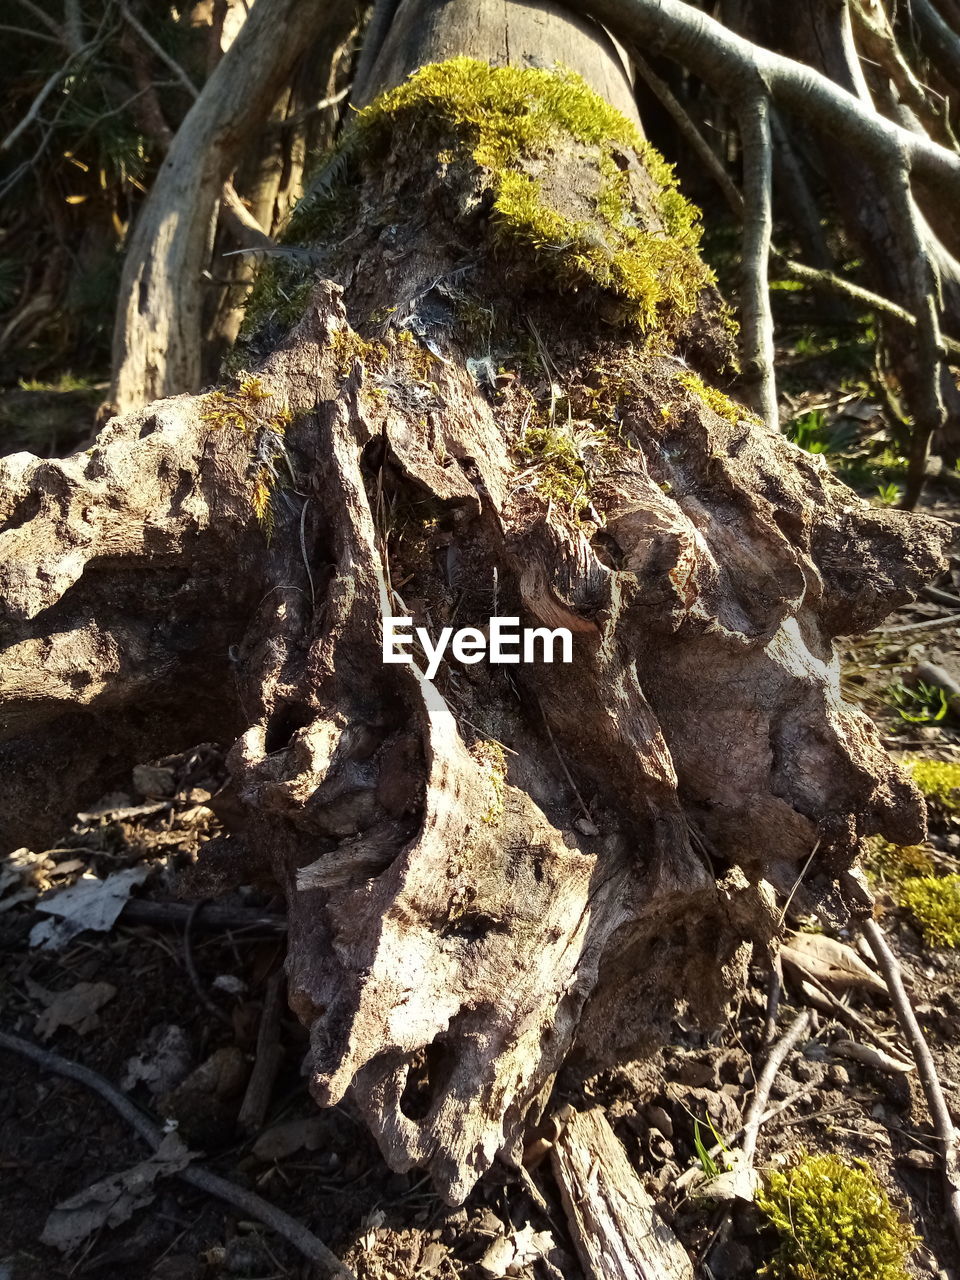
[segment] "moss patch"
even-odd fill
[[[645,330],[656,328],[666,310],[681,318],[694,313],[700,293],[714,278],[697,253],[700,234],[698,211],[679,193],[671,168],[625,117],[570,71],[493,67],[463,56],[423,68],[359,113],[323,188],[300,202],[284,239],[307,245],[329,234],[332,181],[339,184],[353,162],[385,155],[396,135],[436,143],[438,163],[451,164],[466,153],[482,169],[493,196],[492,223],[496,240],[505,247],[527,251],[552,284],[565,290],[591,285],[616,295],[623,303],[624,318]],[[584,195],[590,206],[588,213],[565,205],[563,189],[549,194],[543,164],[572,151],[593,179]],[[651,229],[638,227],[630,170],[643,167],[653,182],[653,208],[644,217]]]
[[[200,419],[214,427],[237,430],[250,437],[250,463],[248,471],[251,509],[269,541],[275,526],[274,496],[280,481],[279,466],[282,462],[290,469],[284,442],[285,432],[291,421],[291,413],[286,406],[276,404],[274,394],[258,377],[240,371],[233,390],[217,389],[206,396]]]
[[[483,823],[492,824],[497,823],[504,813],[506,776],[507,768],[505,751],[499,742],[487,739],[476,741],[470,749],[471,756],[483,769],[491,791],[491,801],[487,811],[482,818]]]
[[[925,798],[950,811],[960,810],[960,763],[946,762],[927,759],[915,759],[908,762],[909,767],[913,780]]]
[[[689,370],[678,374],[678,382],[720,416],[734,425],[742,421],[757,422],[761,421],[751,411],[737,404],[722,392],[709,386],[696,374]]]
[[[947,875],[942,877],[932,876],[908,877],[901,882],[898,891],[898,897],[901,904],[910,910],[921,931],[925,942],[930,946],[954,948],[960,947],[960,875]]]
[[[847,1163],[833,1155],[805,1155],[787,1172],[770,1172],[766,1186],[756,1197],[757,1205],[779,1236],[779,1249],[760,1274],[783,1280],[909,1280],[905,1262],[917,1238],[896,1212],[873,1172],[865,1162]]]

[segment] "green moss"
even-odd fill
[[[646,330],[657,326],[662,309],[681,317],[694,313],[700,292],[714,277],[698,256],[699,212],[678,191],[672,169],[626,119],[570,71],[493,67],[474,59],[462,57],[424,67],[359,113],[330,174],[338,179],[358,157],[384,155],[396,131],[409,138],[417,129],[436,138],[442,164],[465,152],[486,171],[493,194],[493,229],[502,245],[531,251],[541,271],[559,288],[574,289],[590,284],[620,296],[626,318]],[[546,195],[543,182],[526,170],[531,161],[536,164],[571,146],[585,155],[584,170],[596,169],[590,216],[574,217]],[[628,167],[643,164],[655,184],[657,212],[663,227],[644,231],[634,225]],[[329,217],[330,175],[319,197],[308,197],[295,212],[286,239],[305,243],[317,238]]]
[[[682,386],[696,396],[715,412],[733,425],[743,421],[758,422],[756,416],[744,407],[737,404],[723,393],[709,386],[696,374],[690,371],[680,372],[677,379]]]
[[[284,434],[291,421],[291,413],[287,407],[274,403],[274,394],[259,377],[240,371],[235,378],[235,386],[232,390],[218,389],[207,395],[200,415],[202,420],[214,428],[238,430],[250,438],[250,464],[248,470],[251,509],[268,539],[272,536],[275,523],[274,497],[279,481],[278,465],[282,462],[290,469],[284,442]]]
[[[918,758],[907,762],[914,782],[925,798],[937,804],[944,809],[954,811],[960,809],[960,763],[938,761],[930,759]]]
[[[757,1194],[756,1203],[780,1238],[777,1252],[760,1274],[783,1280],[909,1280],[905,1264],[917,1238],[897,1213],[866,1162],[846,1163],[835,1155],[804,1155],[790,1170],[770,1172],[765,1188]]]
[[[892,844],[879,837],[874,837],[866,842],[863,858],[863,864],[869,878],[876,881],[897,885],[909,877],[924,876],[933,872],[934,864],[929,849],[922,845],[902,846]]]
[[[960,946],[960,875],[950,875],[939,877],[929,875],[903,879],[897,893],[900,903],[911,911],[922,933],[925,942],[930,946],[955,948]]]
[[[256,280],[245,305],[244,317],[239,336],[241,341],[247,341],[266,324],[270,323],[286,331],[301,318],[310,292],[315,282],[311,275],[306,275],[302,264],[282,259],[270,260],[260,268]]]
[[[507,768],[505,751],[501,744],[494,740],[478,740],[470,749],[472,756],[484,770],[492,794],[489,808],[482,818],[483,823],[495,824],[504,814],[506,776]]]
[[[534,476],[537,489],[545,497],[566,508],[570,507],[585,496],[587,476],[584,466],[573,440],[563,431],[554,426],[528,428],[517,450],[523,462],[535,469]]]

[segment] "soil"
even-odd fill
[[[0,1026],[36,1042],[47,1025],[47,1047],[120,1085],[136,1056],[157,1067],[159,1041],[174,1047],[171,1074],[161,1083],[129,1082],[128,1096],[158,1121],[170,1120],[207,1167],[283,1209],[314,1232],[364,1280],[422,1276],[478,1278],[502,1275],[487,1254],[493,1243],[530,1227],[551,1236],[540,1257],[510,1274],[576,1280],[582,1273],[548,1160],[522,1173],[496,1166],[461,1209],[442,1204],[419,1172],[392,1173],[348,1103],[322,1113],[310,1099],[301,1071],[307,1036],[292,1015],[283,1014],[276,1037],[283,1054],[263,1122],[245,1133],[238,1120],[254,1060],[268,981],[284,964],[283,906],[267,886],[246,886],[193,911],[185,938],[185,908],[211,892],[192,871],[198,846],[218,833],[208,802],[223,776],[220,747],[205,743],[193,751],[136,769],[127,792],[104,797],[0,895]],[[44,1072],[17,1056],[0,1052],[0,1280],[58,1280],[76,1276],[196,1280],[224,1276],[307,1277],[311,1269],[281,1237],[173,1178],[158,1179],[151,1199],[118,1226],[100,1228],[66,1254],[39,1242],[53,1206],[105,1177],[135,1165],[149,1153],[124,1119],[84,1086]],[[676,1194],[674,1180],[697,1158],[696,1135],[730,1135],[739,1128],[761,1060],[769,970],[758,962],[745,998],[722,1027],[705,1031],[678,1019],[670,1045],[654,1058],[586,1079],[571,1067],[557,1081],[549,1109],[602,1107],[638,1173],[705,1278],[740,1280],[755,1276],[774,1246],[752,1205],[728,1208]],[[823,1015],[817,1031],[788,1056],[772,1092],[774,1102],[805,1086],[807,1091],[759,1131],[758,1166],[789,1160],[803,1149],[863,1159],[874,1169],[921,1239],[909,1265],[913,1276],[960,1277],[956,1246],[947,1228],[935,1141],[916,1074],[887,1074],[840,1055],[832,1046],[850,1032]],[[960,626],[942,621],[960,606],[923,598],[847,649],[844,687],[874,717],[892,752],[960,761],[960,721],[951,715],[927,725],[904,720],[889,693],[921,660],[939,663],[960,679]],[[881,889],[885,929],[909,979],[949,1103],[960,1116],[960,953],[926,947],[905,913]],[[81,932],[59,951],[29,946],[43,899],[90,871],[101,878],[134,866],[149,871],[127,908],[106,932]],[[109,983],[115,993],[80,1028],[37,1023],[53,996],[82,984]],[[960,817],[934,807],[929,844],[941,870],[956,870]],[[851,1002],[877,1031],[896,1039],[894,1014],[884,995],[855,992]],[[931,486],[925,509],[960,525],[960,493],[950,478]],[[776,1023],[779,1035],[805,1005],[789,976]],[[146,904],[173,904],[167,922],[144,922]],[[960,597],[959,557],[938,587]],[[829,414],[842,417],[853,401],[835,399]],[[864,439],[873,427],[861,411],[858,430]],[[920,622],[923,627],[889,634],[885,628]]]

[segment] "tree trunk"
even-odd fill
[[[378,82],[398,85],[417,60],[466,50],[482,59],[431,66],[364,114],[292,221],[288,251],[261,274],[250,318],[249,372],[214,394],[165,400],[111,422],[90,454],[50,463],[21,454],[3,462],[0,586],[5,648],[0,804],[6,843],[21,844],[131,763],[204,738],[232,739],[228,785],[215,801],[231,832],[209,855],[243,881],[264,858],[288,896],[290,1002],[310,1029],[314,1095],[329,1106],[350,1090],[393,1168],[426,1167],[445,1198],[459,1202],[495,1157],[518,1158],[526,1125],[571,1049],[598,1064],[660,1043],[679,1002],[708,1019],[738,987],[751,941],[765,944],[777,930],[771,885],[787,891],[809,863],[812,892],[845,911],[836,880],[870,832],[907,844],[923,835],[922,800],[885,754],[870,721],[840,698],[834,638],[869,628],[912,596],[940,564],[941,524],[864,504],[819,463],[707,385],[731,350],[689,211],[635,128],[569,74],[530,67],[562,60],[629,107],[623,62],[603,31],[543,6],[405,1],[381,55]],[[502,664],[448,651],[436,671],[382,660],[385,619],[410,615],[434,645],[442,627],[473,627],[476,647],[498,616],[571,632],[572,662]]]
[[[158,397],[199,389],[201,384],[202,320],[206,286],[203,273],[208,265],[223,184],[241,157],[245,145],[268,116],[299,57],[322,32],[336,46],[345,36],[352,18],[351,4],[316,5],[298,0],[260,0],[208,80],[176,136],[136,222],[125,256],[114,334],[110,401],[115,412],[125,413]]]

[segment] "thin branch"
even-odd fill
[[[666,81],[656,74],[645,59],[635,54],[633,58],[637,72],[671,116],[681,134],[720,189],[730,209],[738,221],[742,221],[744,214],[744,201],[743,196],[722,163],[685,108],[673,93]]]
[[[775,264],[787,274],[812,288],[839,294],[861,303],[870,310],[890,315],[906,325],[916,328],[917,322],[916,316],[898,304],[874,292],[829,271],[817,269],[788,258],[774,249],[772,255]],[[960,355],[960,341],[941,333],[940,341],[943,352],[954,355]]]
[[[21,7],[27,10],[33,17],[44,25],[57,38],[57,43],[63,46],[65,42],[64,34],[57,22],[38,5],[31,0],[17,0]]]
[[[257,1219],[284,1238],[306,1258],[328,1269],[330,1273],[344,1280],[355,1280],[354,1275],[319,1238],[292,1217],[257,1195],[241,1188],[196,1164],[190,1164],[174,1175],[196,1188],[220,1199],[245,1215]],[[161,1135],[156,1126],[124,1095],[99,1074],[88,1068],[0,1029],[0,1048],[28,1059],[47,1071],[78,1082],[99,1095],[125,1119],[154,1152],[160,1145]]]
[[[135,31],[142,41],[171,71],[183,85],[195,100],[199,95],[199,91],[183,68],[163,48],[130,10],[125,0],[121,0],[119,8],[122,16],[131,28]]]
[[[739,119],[743,157],[744,214],[742,248],[741,327],[744,374],[753,408],[771,428],[778,429],[779,421],[774,364],[773,322],[769,294],[769,259],[772,229],[772,150],[769,101],[765,93],[745,98],[740,106]]]
[[[61,41],[51,36],[35,30],[31,30],[12,25],[4,24],[0,24],[0,31],[18,35],[25,37],[34,39],[53,44],[59,47],[61,45]]]
[[[742,1150],[748,1164],[752,1163],[755,1154],[759,1130],[773,1083],[780,1068],[787,1055],[811,1029],[814,1016],[808,1011],[804,1011],[797,1017],[777,1043],[772,1047],[756,1085],[747,1114],[744,1120]]]
[[[601,21],[624,44],[631,56],[660,52],[677,61],[714,88],[727,102],[741,102],[746,94],[766,92],[776,102],[806,120],[838,142],[855,147],[888,175],[900,167],[905,158],[914,174],[947,197],[960,201],[960,155],[873,112],[851,93],[811,67],[756,45],[682,0],[573,0],[572,7]]]
[[[913,1054],[936,1133],[942,1145],[945,1191],[949,1216],[956,1240],[960,1245],[960,1141],[941,1087],[933,1059],[904,986],[900,966],[877,922],[872,917],[863,921],[863,931],[885,980],[899,1022]]]
[[[82,53],[90,50],[93,45],[88,45],[79,53],[71,54],[62,66],[53,72],[35,97],[25,115],[0,144],[0,152],[9,149],[36,120],[44,104],[61,82],[73,64],[81,57]]]
[[[919,366],[916,386],[909,398],[913,421],[909,447],[907,475],[903,506],[911,510],[920,498],[924,482],[931,441],[947,418],[941,387],[940,286],[935,264],[927,250],[920,215],[911,190],[909,167],[905,159],[894,175],[891,190],[894,197],[891,204],[899,239],[909,266],[912,309],[917,319],[916,354]]]

